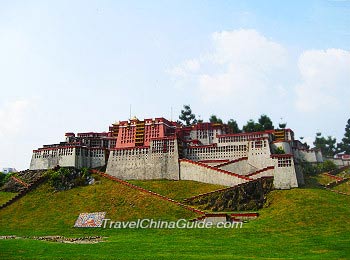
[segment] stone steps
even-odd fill
[[[26,195],[29,191],[33,190],[46,180],[46,178],[45,176],[41,176],[33,182],[29,184],[27,184],[28,186],[21,190],[16,196],[12,198],[8,201],[1,205],[0,204],[0,209],[2,209],[10,205],[22,197]]]

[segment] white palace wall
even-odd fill
[[[62,147],[60,148],[56,148],[42,149],[34,151],[32,157],[30,165],[30,170],[47,169],[51,169],[59,165],[61,167],[69,167],[84,168],[82,167],[92,168],[104,166],[106,162],[106,149],[88,149],[85,147]]]
[[[120,149],[112,150],[109,157],[106,173],[113,176],[123,179],[168,179],[179,180],[178,144],[176,139],[166,139],[164,140],[152,140],[150,148],[146,147],[137,147],[130,149]]]

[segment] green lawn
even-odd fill
[[[350,181],[346,181],[348,182],[345,182],[334,187],[331,189],[346,193],[350,195]]]
[[[187,198],[200,194],[224,188],[226,188],[226,186],[210,184],[193,181],[181,180],[182,181],[160,180],[143,181],[141,180],[129,180],[129,182],[133,184],[158,193],[170,198],[180,201]]]
[[[12,198],[16,196],[18,194],[16,193],[8,192],[4,192],[0,191],[0,205],[1,205],[8,201]]]
[[[175,219],[188,216],[188,212],[161,200],[150,198],[146,194],[139,198],[140,194],[118,184],[102,179],[102,184],[93,186],[79,188],[59,193],[48,192],[48,186],[41,187],[7,208],[0,211],[0,235],[60,235],[73,236],[100,235],[107,237],[107,242],[89,245],[67,244],[29,240],[0,240],[0,259],[9,259],[13,258],[30,259],[42,258],[51,259],[208,259],[333,259],[350,259],[350,196],[341,195],[312,185],[302,188],[282,191],[278,190],[271,192],[268,196],[269,207],[261,209],[259,218],[244,225],[242,229],[137,229],[77,229],[71,228],[79,211],[107,211],[109,217],[113,218],[134,219],[139,217],[143,210],[145,215],[152,214],[159,218]],[[137,205],[135,209],[130,208],[129,202]],[[168,209],[174,210],[174,217]]]

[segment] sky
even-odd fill
[[[29,168],[32,151],[44,145],[63,141],[65,132],[107,131],[111,123],[129,118],[130,113],[140,119],[160,117],[176,120],[184,104],[189,104],[197,117],[207,122],[212,113],[225,121],[235,119],[241,128],[250,118],[257,121],[261,114],[269,115],[275,126],[284,121],[294,131],[296,138],[303,137],[311,146],[316,132],[335,137],[340,141],[344,134],[345,125],[350,116],[350,0],[308,1],[223,1],[188,0],[166,1],[33,1],[0,0],[0,167],[14,167],[20,170]]]

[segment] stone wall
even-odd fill
[[[274,166],[270,166],[259,170],[250,174],[246,175],[248,177],[252,179],[258,179],[264,177],[273,177],[275,172],[274,170]]]
[[[273,160],[274,164],[274,187],[277,189],[288,189],[298,187],[298,183],[297,174],[294,163],[293,157],[288,155],[279,155],[278,157],[276,154]]]
[[[207,165],[192,161],[184,159],[180,160],[180,180],[192,180],[200,182],[215,184],[227,186],[232,186],[249,181],[251,179],[230,172],[212,167]]]
[[[249,164],[248,164],[247,160],[248,158],[247,157],[243,157],[243,158],[232,161],[231,162],[219,165],[216,166],[220,169],[221,169],[232,172],[237,173],[241,175],[246,175],[255,171],[259,169],[255,167]]]
[[[40,151],[34,151],[32,157],[30,165],[30,170],[51,169],[59,165],[61,167],[74,167],[79,169],[85,167],[90,168],[94,168],[104,166],[106,163],[106,155],[107,151],[104,149],[98,149],[78,148],[72,147],[72,148],[44,150]]]
[[[273,178],[261,178],[254,181],[249,182],[240,184],[233,187],[196,196],[185,200],[186,204],[193,206],[202,210],[221,211],[233,211],[256,210],[262,208],[265,201],[266,194],[273,189]]]
[[[150,148],[144,147],[140,148],[117,150],[112,150],[109,157],[106,172],[108,174],[124,180],[131,179],[168,179],[179,180],[179,167],[178,156],[177,139],[168,142],[168,146],[165,145],[162,149],[166,147],[166,151],[157,149],[157,147],[152,142]]]

